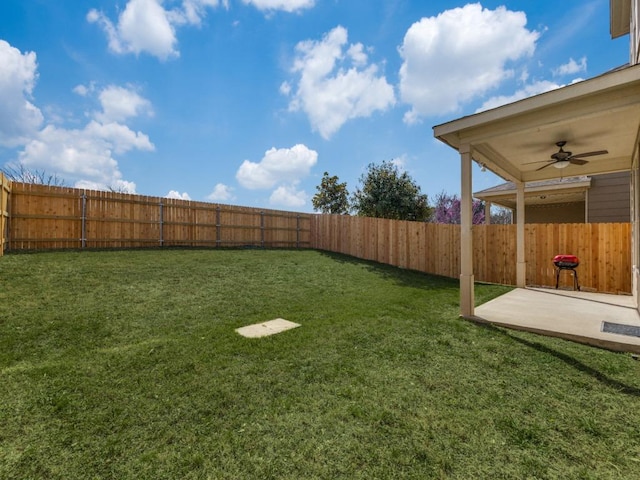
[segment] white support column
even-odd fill
[[[631,208],[632,230],[632,239],[631,243],[632,247],[632,293],[636,307],[640,312],[640,232],[640,159],[636,153],[632,162],[631,179]]]
[[[473,214],[472,209],[472,157],[470,145],[460,145],[459,150],[461,157],[461,262],[460,289],[460,314],[464,317],[472,317],[474,314],[474,289],[473,256],[472,219]]]
[[[517,219],[517,252],[516,283],[517,287],[522,288],[526,287],[526,270],[525,247],[525,209],[524,182],[516,182],[517,191],[516,195]]]

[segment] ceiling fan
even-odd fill
[[[545,165],[535,170],[538,171],[552,165],[556,168],[562,169],[566,167],[570,164],[581,165],[588,163],[588,161],[582,158],[600,155],[607,154],[608,150],[602,150],[582,153],[574,155],[571,151],[566,151],[562,148],[568,143],[565,141],[558,141],[555,146],[559,147],[559,151],[551,155],[551,160],[548,160],[546,165]],[[531,162],[535,164],[540,162]]]

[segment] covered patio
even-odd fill
[[[627,334],[606,332],[603,322],[640,326],[638,310],[638,214],[639,210],[638,139],[640,128],[640,65],[635,65],[487,111],[465,117],[434,127],[434,136],[458,151],[461,159],[461,240],[460,313],[465,318],[550,334],[618,350],[639,351],[640,329],[627,328]],[[609,295],[595,299],[584,293],[559,297],[556,292],[527,289],[524,236],[525,228],[525,183],[570,177],[618,172],[631,171],[632,258],[634,267],[628,274],[632,277],[632,295],[619,298]],[[517,233],[517,290],[485,305],[475,308],[474,289],[472,219],[472,165],[474,161],[508,181],[514,182],[516,189]],[[557,155],[562,144],[563,155]],[[578,160],[569,162],[573,154]]]
[[[499,326],[562,338],[616,351],[640,353],[640,315],[636,309],[633,297],[628,296],[539,288],[519,288],[477,307],[472,320],[482,323],[489,323]]]

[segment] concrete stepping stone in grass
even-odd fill
[[[248,338],[257,338],[277,334],[300,326],[302,325],[296,323],[285,320],[285,319],[279,318],[265,322],[246,326],[234,330],[241,335]]]

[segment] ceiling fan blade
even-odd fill
[[[588,162],[589,161],[578,158],[573,157],[569,159],[569,161],[570,163],[576,165],[584,165],[588,163]]]
[[[546,162],[553,162],[553,160],[539,160],[541,161],[538,161],[523,163],[522,166],[536,164]]]
[[[543,169],[556,163],[558,162],[552,161],[554,162],[550,162],[543,166],[535,170],[538,171],[539,171]]]
[[[574,155],[573,154],[571,158],[581,158],[594,156],[599,155],[610,153],[606,150],[599,150],[601,151],[596,151],[588,152]]]

